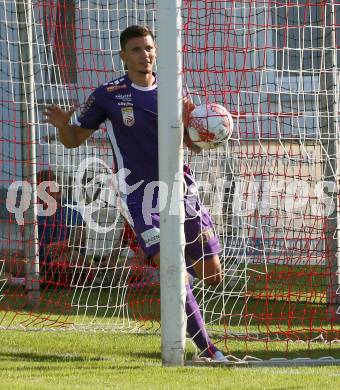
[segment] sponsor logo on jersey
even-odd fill
[[[131,127],[135,122],[133,107],[123,107],[121,108],[122,114],[123,122],[126,126]]]
[[[123,102],[117,102],[117,105],[120,107],[133,107],[133,103],[131,102],[125,101],[121,101]]]
[[[125,84],[121,84],[123,85],[111,85],[106,88],[107,92],[113,92],[118,90],[127,88],[127,85]]]
[[[115,95],[115,98],[118,99],[126,101],[131,101],[132,99],[131,93],[127,93],[129,94],[119,94]]]
[[[154,227],[140,234],[143,239],[147,248],[155,244],[160,242],[160,232],[158,228]]]

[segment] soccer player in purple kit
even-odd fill
[[[153,34],[148,27],[135,25],[127,28],[121,33],[120,40],[121,49],[120,55],[128,72],[124,76],[98,87],[89,97],[75,125],[69,123],[74,110],[65,111],[55,104],[44,110],[45,122],[58,127],[61,142],[68,148],[78,147],[108,118],[112,126],[108,125],[108,133],[112,146],[116,166],[118,170],[125,169],[126,175],[124,188],[118,188],[128,211],[128,220],[145,255],[159,264],[159,215],[157,211],[158,195],[157,183],[159,182],[158,169],[157,80],[153,68],[156,58],[156,47]],[[220,246],[209,213],[199,201],[194,179],[189,167],[184,164],[184,176],[186,187],[185,200],[185,222],[184,226],[186,242],[185,255],[188,274],[186,278],[186,296],[187,331],[201,352],[201,356],[209,358],[215,361],[227,362],[227,358],[217,348],[208,336],[200,310],[192,291],[192,275],[204,280],[205,284],[216,285],[222,280],[222,271],[219,258]],[[192,106],[189,102],[184,105],[183,121],[185,126]],[[150,196],[150,188],[156,189]]]

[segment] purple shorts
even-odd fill
[[[192,261],[201,260],[220,253],[221,249],[219,241],[214,229],[212,220],[208,211],[201,203],[197,194],[197,188],[191,175],[186,175],[185,180],[187,185],[184,202],[185,210],[185,217],[184,228],[186,244],[185,249],[185,255],[187,267],[190,267]],[[151,257],[157,254],[160,250],[160,231],[159,233],[160,219],[159,214],[155,208],[151,207],[152,210],[148,212],[149,207],[143,207],[143,199],[144,193],[138,191],[129,196],[128,201],[128,209],[133,223],[132,227],[136,235],[136,237],[143,251],[147,257]],[[153,195],[154,199],[150,203],[151,206],[157,205],[157,189]]]

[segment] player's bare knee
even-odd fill
[[[222,274],[221,272],[217,272],[216,274],[210,275],[204,278],[204,280],[205,284],[213,286],[215,286],[221,283],[223,279]]]
[[[212,286],[217,285],[222,282],[223,279],[222,270],[221,264],[218,256],[214,254],[214,256],[210,258],[208,263],[207,264],[207,271],[208,271],[206,276],[204,279],[205,283]]]

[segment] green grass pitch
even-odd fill
[[[295,389],[340,390],[340,366],[312,367],[248,368],[242,367],[200,367],[164,368],[161,364],[160,334],[139,334],[104,331],[75,331],[59,329],[80,321],[98,329],[110,329],[113,323],[118,324],[123,319],[114,315],[111,309],[119,299],[115,293],[104,289],[83,290],[80,296],[60,290],[43,292],[41,309],[31,313],[20,310],[25,301],[24,290],[8,289],[2,303],[4,309],[0,313],[0,324],[3,328],[23,326],[36,330],[1,330],[0,357],[0,389],[35,389],[182,389],[186,390],[231,389],[274,389],[291,390]],[[340,359],[340,343],[328,344],[320,342],[312,343],[308,346],[304,343],[265,342],[228,339],[226,344],[222,341],[217,345],[226,353],[230,352],[239,358],[244,357],[245,353],[264,359],[275,357],[285,357],[291,359],[307,356],[313,358],[329,356]],[[270,310],[273,330],[283,329],[287,326],[286,321],[287,303],[284,299],[266,302],[262,299],[249,300],[248,308],[259,316],[248,329],[250,333],[264,327],[261,313]],[[138,323],[142,330],[159,331],[159,310],[158,293],[134,297],[134,306],[126,305],[130,316],[142,314],[151,321]],[[312,298],[297,284],[293,290],[299,292],[297,300],[290,302],[289,310],[299,314],[302,309],[319,310],[322,315],[323,308],[323,283],[314,283],[320,286]],[[332,337],[332,332],[321,317],[315,318],[314,327],[319,326]],[[221,302],[211,299],[212,312],[221,312]],[[229,304],[239,313],[243,302],[230,300]],[[191,359],[194,352],[193,346],[187,342],[187,360]],[[70,305],[71,296],[80,309],[87,308],[85,313],[77,313],[77,307]],[[260,278],[256,283],[254,292],[263,291]],[[244,331],[244,327],[235,325],[226,330]],[[281,293],[289,284],[285,284],[276,289]],[[275,295],[276,282],[269,290]],[[41,330],[44,326],[53,330]],[[292,329],[299,324],[291,323]],[[304,286],[301,276],[298,281]]]
[[[7,330],[2,332],[2,341],[0,347],[1,370],[0,389],[50,389],[181,389],[189,390],[208,389],[311,389],[340,389],[340,368],[335,366],[327,367],[238,368],[234,367],[201,367],[165,368],[161,366],[160,345],[160,337],[155,335],[117,334],[106,332],[34,331],[17,331]],[[189,346],[191,353],[193,349]]]

